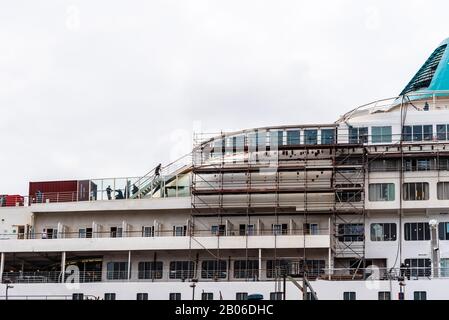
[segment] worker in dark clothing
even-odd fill
[[[41,191],[39,190],[38,189],[36,193],[37,203],[42,203],[43,198],[42,194],[43,195]]]
[[[134,184],[133,183],[132,192],[133,195],[137,194],[137,193],[139,190],[139,188]]]
[[[117,192],[117,194],[115,198],[118,199],[124,199],[124,196],[122,191],[120,190],[115,191]]]
[[[160,176],[161,166],[161,164],[159,164],[155,169],[155,176],[158,177]]]
[[[110,184],[106,189],[107,196],[108,200],[112,200],[112,187],[111,189]]]
[[[130,197],[131,187],[131,182],[132,181],[128,180],[127,179],[124,193],[124,198],[127,199],[131,198]]]
[[[401,263],[400,268],[400,277],[403,278],[405,277],[406,267],[404,263]]]

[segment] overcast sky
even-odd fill
[[[28,181],[135,176],[142,175],[160,162],[165,163],[190,150],[193,127],[208,132],[284,124],[331,123],[347,110],[373,100],[397,95],[440,42],[449,36],[449,2],[422,0],[368,1],[346,0],[312,1],[178,0],[143,1],[57,0],[0,1],[0,194],[27,194]]]

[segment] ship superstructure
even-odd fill
[[[142,177],[135,177],[57,182],[32,182],[27,196],[10,195],[0,196],[0,253],[0,295],[13,299],[49,298],[156,299],[218,299],[243,300],[252,294],[262,294],[265,299],[399,299],[443,299],[447,297],[449,280],[449,76],[447,69],[449,54],[446,39],[434,52],[398,97],[378,101],[355,109],[340,117],[335,123],[266,127],[212,135],[196,134],[192,152],[169,165],[158,166]]]

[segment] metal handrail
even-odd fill
[[[300,258],[264,258],[262,262],[271,262],[271,268],[265,267],[261,268],[258,264],[238,267],[237,262],[253,261],[257,263],[257,258],[242,259],[234,258],[230,260],[222,258],[223,265],[230,265],[225,268],[219,267],[221,264],[213,264],[211,269],[205,269],[202,263],[207,260],[203,260],[197,265],[194,260],[190,265],[186,264],[187,268],[165,270],[152,267],[145,269],[131,269],[129,275],[127,270],[114,271],[110,270],[66,272],[63,278],[62,271],[3,272],[3,283],[78,283],[131,281],[135,282],[156,281],[187,281],[197,277],[199,281],[205,282],[212,281],[221,281],[230,282],[250,280],[257,281],[275,281],[285,275],[300,279],[306,272],[309,279],[315,280],[338,281],[376,281],[407,280],[411,281],[425,278],[430,279],[440,278],[445,279],[449,278],[449,268],[439,267],[440,268],[424,267],[394,268],[371,266],[364,268],[327,268],[319,266],[309,266]],[[169,261],[157,261],[163,264],[170,263]]]
[[[77,232],[57,232],[53,234],[41,233],[26,233],[22,234],[8,233],[0,234],[0,239],[5,240],[37,240],[41,239],[45,240],[60,239],[85,239],[108,238],[125,238],[134,237],[147,238],[189,236],[188,232],[177,234],[171,229],[165,230],[154,230],[150,232],[136,231],[123,231],[119,232],[115,231],[104,231],[83,233]],[[281,230],[270,228],[263,228],[252,231],[248,231],[244,234],[240,234],[240,230],[227,230],[214,232],[210,229],[192,229],[190,233],[196,237],[215,237],[213,236],[226,237],[263,236],[281,236],[304,235],[308,236],[325,235],[329,235],[329,228],[323,228],[306,229],[302,228],[293,228],[287,227],[287,229]]]

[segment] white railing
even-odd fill
[[[195,279],[203,282],[214,281],[276,281],[285,276],[290,276],[294,278],[300,278],[306,275],[311,280],[346,281],[411,281],[423,279],[449,279],[449,268],[440,268],[420,267],[404,269],[398,268],[379,268],[374,266],[365,268],[340,268],[332,269],[316,267],[303,270],[301,260],[294,261],[290,264],[274,266],[270,268],[258,268],[258,264],[250,268],[244,268],[236,269],[235,259],[229,260],[225,259],[218,263],[214,269],[203,269],[201,262],[197,265],[194,261],[186,265],[186,269],[171,269],[167,271],[160,267],[156,269],[144,269],[125,271],[102,270],[92,271],[68,271],[64,274],[60,271],[3,272],[3,283],[25,283],[29,284],[38,283],[66,283],[118,282],[125,281],[141,282],[174,281],[191,281]],[[263,262],[275,260],[264,259]],[[254,262],[258,259],[250,259]],[[245,261],[244,258],[238,261]],[[230,260],[230,266],[227,265]]]

